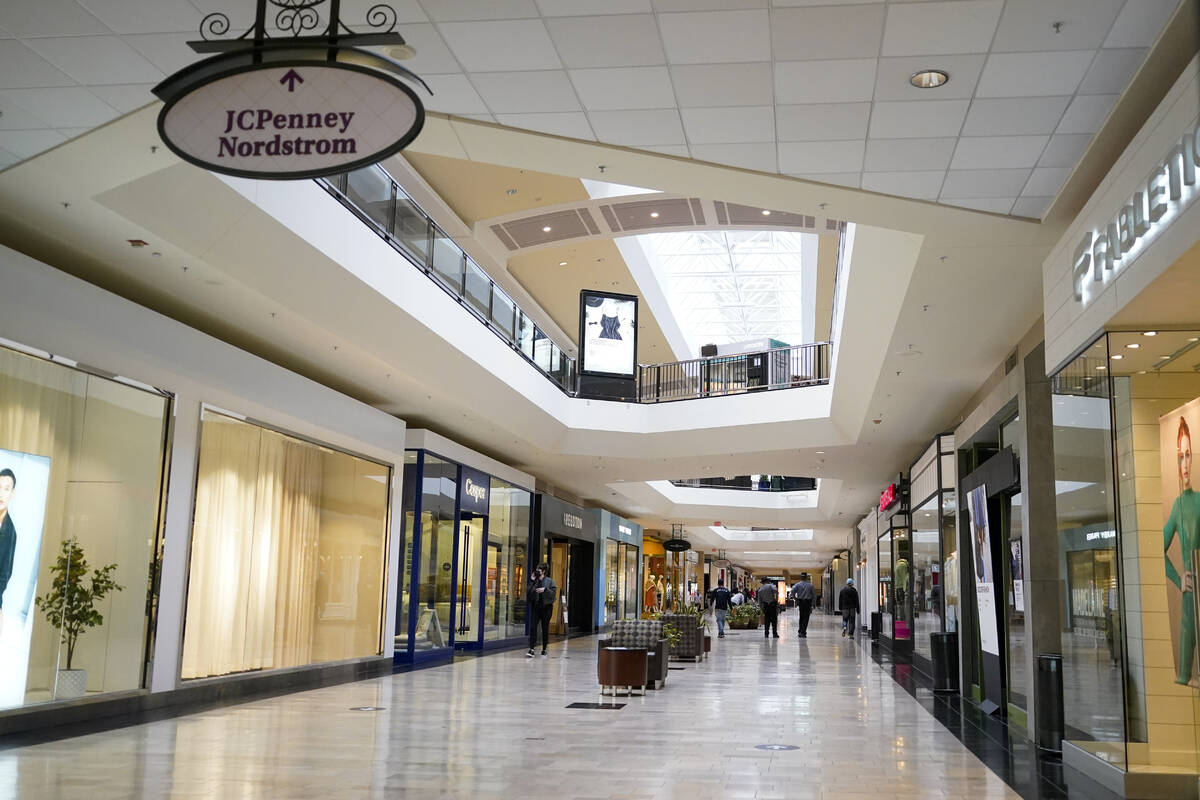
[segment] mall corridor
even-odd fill
[[[779,640],[765,640],[759,631],[731,631],[702,663],[674,662],[665,689],[615,701],[618,710],[567,707],[574,703],[615,702],[597,695],[594,639],[586,636],[551,646],[549,657],[527,660],[520,650],[392,676],[279,697],[64,740],[14,748],[0,754],[0,796],[56,800],[60,798],[290,798],[519,798],[754,798],[854,800],[861,798],[1012,798],[1019,797],[870,658],[870,638],[841,639],[835,618],[816,613],[805,642],[794,638],[795,612],[787,613]],[[764,750],[761,745],[794,745],[795,750]]]

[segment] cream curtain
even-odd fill
[[[202,429],[185,630],[182,677],[191,678],[311,663],[313,635],[322,477],[321,450],[254,425],[207,413]]]

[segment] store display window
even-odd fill
[[[97,376],[41,356],[0,347],[0,710],[56,700],[69,700],[143,688],[156,603],[166,434],[172,400],[164,393]]]
[[[186,679],[287,668],[381,654],[391,467],[207,408],[202,414],[181,675]]]
[[[497,640],[521,636],[525,634],[525,589],[529,567],[527,553],[531,519],[531,492],[493,477],[491,483],[484,592],[484,640]]]

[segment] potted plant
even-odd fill
[[[745,603],[732,609],[727,617],[727,621],[731,629],[741,630],[750,629],[757,629],[759,622],[759,609],[757,605],[750,603]]]
[[[124,589],[111,577],[118,565],[112,564],[94,570],[88,575],[89,567],[84,553],[75,538],[63,541],[57,560],[49,569],[53,578],[50,591],[36,599],[36,604],[51,625],[60,629],[60,643],[66,645],[66,667],[59,669],[54,692],[55,699],[82,697],[86,693],[87,673],[85,669],[73,669],[73,658],[78,638],[86,630],[103,624],[104,619],[97,607],[108,594]]]

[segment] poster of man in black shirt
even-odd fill
[[[16,544],[16,529],[8,510],[15,491],[16,481],[15,473],[10,468],[2,468],[0,472],[0,632],[3,628],[3,597],[11,577]]]
[[[47,511],[51,460],[47,457],[0,448],[0,708],[24,705],[30,646],[34,623],[33,600],[36,590],[43,532]]]

